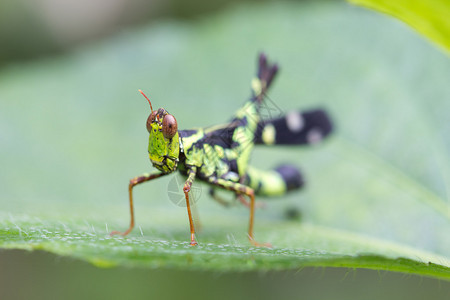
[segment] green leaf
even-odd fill
[[[445,279],[450,279],[450,208],[448,198],[450,174],[450,139],[447,113],[450,109],[448,82],[450,67],[448,59],[397,22],[337,3],[290,3],[241,6],[216,16],[190,23],[167,21],[145,28],[123,32],[113,38],[60,57],[10,67],[0,72],[0,140],[0,187],[2,198],[0,218],[0,247],[43,250],[88,261],[100,266],[129,266],[227,270],[297,269],[306,266],[338,266],[407,272]],[[199,247],[188,246],[189,232],[186,208],[175,205],[169,198],[168,191],[180,189],[177,174],[138,186],[135,190],[136,229],[127,237],[108,237],[111,230],[126,230],[129,220],[127,187],[129,179],[152,169],[147,156],[147,133],[144,125],[149,113],[148,104],[137,90],[142,88],[150,97],[154,107],[164,107],[177,118],[179,128],[213,125],[228,120],[248,97],[257,54],[262,49],[282,67],[269,97],[272,108],[283,112],[320,106],[328,109],[336,124],[335,135],[322,144],[314,147],[257,148],[252,159],[253,166],[269,169],[285,161],[300,166],[307,179],[307,188],[278,199],[256,199],[266,202],[266,208],[256,211],[255,234],[258,241],[273,243],[273,249],[251,247],[247,240],[248,209],[238,205],[226,209],[208,198],[208,187],[196,181],[196,210]],[[299,219],[293,220],[285,216],[291,210],[298,211]]]
[[[446,0],[396,0],[392,1],[384,0],[348,0],[349,2],[367,7],[393,16],[403,21],[408,24],[420,33],[447,51],[447,54],[450,50],[450,2]]]

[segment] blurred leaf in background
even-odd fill
[[[174,19],[193,20],[209,13],[225,8],[239,0],[217,0],[213,1],[199,0],[192,0],[188,2],[181,0],[99,0],[94,1],[86,0],[0,0],[0,67],[17,61],[34,59],[63,53],[73,48],[112,34],[120,32],[125,29],[141,23],[152,23],[167,18]]]
[[[24,1],[16,0],[18,1],[0,0],[0,67],[9,62],[27,59],[39,56],[45,53],[48,54],[56,51],[55,44],[43,20],[39,18],[29,5]]]
[[[428,38],[439,46],[445,49],[448,53],[450,50],[450,1],[446,0],[349,0],[349,2],[377,10],[384,13],[389,14],[403,21],[413,27],[420,33]]]

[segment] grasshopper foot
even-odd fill
[[[252,245],[256,247],[263,247],[272,248],[272,245],[269,243],[260,243],[254,240],[254,238],[249,236],[249,240]]]
[[[191,237],[191,239],[190,246],[194,246],[198,245],[198,244],[195,239],[195,236],[192,232]]]
[[[112,231],[110,234],[110,236],[119,235],[125,236],[129,234],[130,233],[132,228],[129,229],[122,233],[123,232],[117,231]]]

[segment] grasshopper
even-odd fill
[[[163,108],[153,110],[151,102],[143,92],[139,90],[149,103],[151,111],[146,124],[149,135],[148,151],[150,160],[157,171],[139,176],[130,180],[128,188],[131,220],[129,228],[124,232],[113,231],[110,235],[119,234],[124,236],[131,232],[135,224],[133,202],[133,188],[137,185],[178,171],[187,178],[183,187],[190,227],[190,245],[197,245],[192,217],[189,195],[193,182],[196,178],[211,185],[210,195],[222,204],[227,204],[215,192],[217,188],[232,191],[241,202],[249,208],[250,212],[248,235],[250,242],[256,246],[270,246],[269,244],[256,242],[253,231],[255,208],[255,195],[268,196],[282,195],[289,191],[295,190],[304,186],[304,178],[296,167],[289,165],[282,165],[273,170],[265,171],[249,166],[249,160],[254,145],[306,145],[318,142],[332,131],[332,123],[326,112],[320,109],[301,112],[292,112],[276,119],[266,120],[261,119],[261,107],[265,96],[278,70],[278,65],[269,63],[264,54],[260,54],[258,61],[258,72],[252,83],[252,95],[242,108],[237,111],[231,121],[223,125],[187,130],[178,130],[176,118]]]

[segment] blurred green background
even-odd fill
[[[294,2],[162,1],[125,0],[103,1],[0,1],[0,164],[0,195],[2,219],[12,221],[23,213],[45,223],[47,218],[61,220],[77,218],[102,231],[105,222],[119,230],[127,226],[126,181],[150,168],[146,155],[147,136],[144,125],[148,113],[146,103],[136,92],[139,87],[149,94],[155,106],[163,106],[176,116],[181,128],[208,125],[227,120],[246,98],[258,51],[264,50],[281,65],[281,72],[271,96],[283,110],[324,106],[331,111],[337,123],[337,137],[317,149],[283,149],[280,156],[266,149],[255,152],[255,165],[270,168],[289,156],[304,169],[311,181],[307,191],[272,203],[269,211],[257,212],[257,235],[287,243],[270,224],[283,219],[286,210],[294,207],[301,212],[301,222],[318,224],[397,242],[448,257],[450,248],[448,212],[435,213],[448,203],[448,152],[450,141],[446,134],[449,92],[447,86],[450,71],[448,58],[404,25],[375,13],[352,7],[341,1]],[[0,299],[48,299],[50,295],[77,298],[171,298],[182,296],[186,298],[303,298],[377,299],[381,298],[436,299],[450,296],[450,283],[423,277],[367,270],[307,268],[301,270],[240,273],[167,269],[154,270],[126,267],[99,269],[83,262],[40,252],[34,253],[1,250],[0,255]],[[137,221],[152,238],[184,239],[185,212],[165,199],[168,179],[136,190]],[[203,240],[223,242],[228,223],[239,222],[245,234],[246,210],[227,210],[209,201],[204,188],[201,199],[200,218],[208,225],[203,234]],[[426,194],[424,205],[409,202]],[[245,241],[245,235],[235,232],[238,242]],[[148,200],[150,194],[161,201]],[[411,185],[410,181],[421,183],[419,187]]]
[[[192,21],[228,8],[243,1],[231,0],[217,0],[213,1],[193,0],[188,2],[180,0],[100,0],[96,1],[82,0],[78,1],[72,0],[39,0],[35,1],[21,0],[0,0],[0,38],[2,47],[0,47],[0,66],[17,61],[26,60],[63,53],[69,51],[75,47],[119,33],[129,28],[149,23],[154,25],[163,20],[175,20]],[[270,2],[270,0],[257,1],[261,4]],[[243,2],[258,2],[254,0],[247,0]]]

